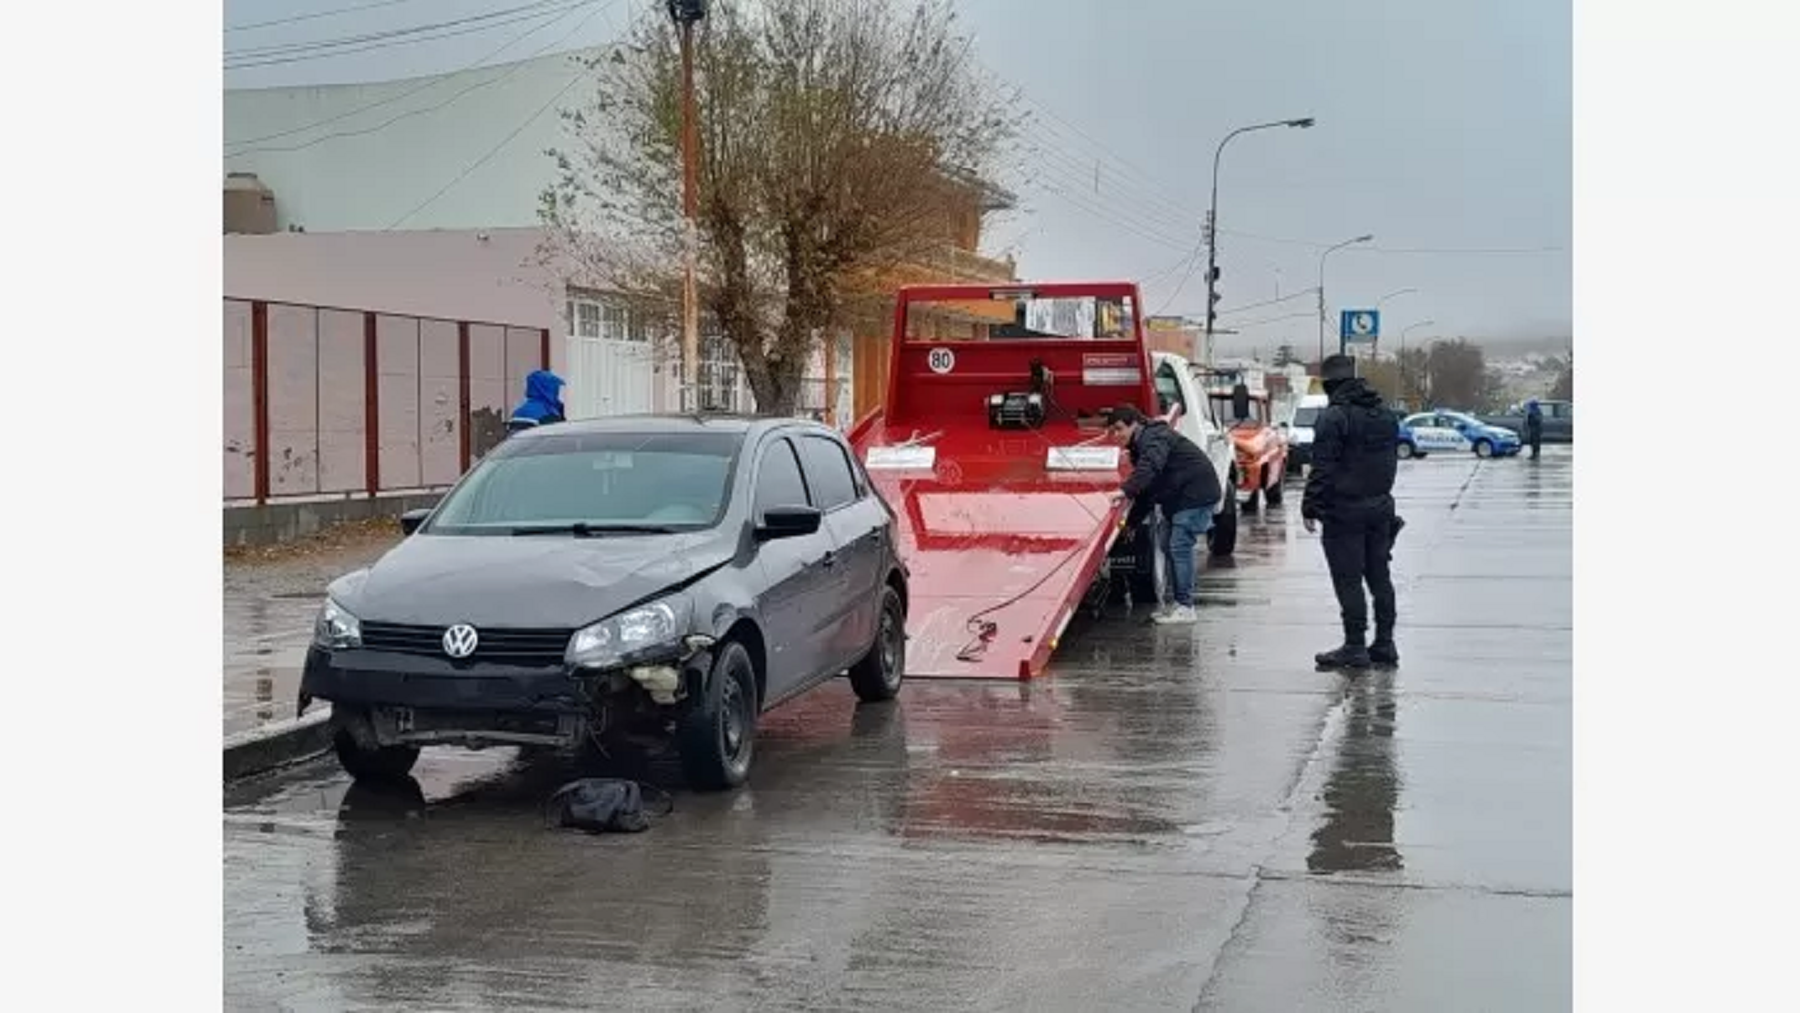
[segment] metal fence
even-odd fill
[[[545,329],[256,300],[224,300],[224,500],[229,505],[443,490],[504,437],[505,419],[529,371],[550,366],[550,333]]]

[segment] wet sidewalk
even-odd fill
[[[347,527],[302,544],[229,556],[224,563],[223,639],[223,736],[228,737],[265,725],[293,718],[303,658],[326,585],[338,576],[373,561],[400,539],[399,530],[392,523]]]

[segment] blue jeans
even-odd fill
[[[1169,535],[1168,542],[1170,573],[1174,603],[1179,606],[1191,606],[1193,602],[1193,591],[1195,580],[1195,548],[1212,526],[1213,516],[1211,504],[1206,506],[1178,511],[1169,516]]]

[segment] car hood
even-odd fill
[[[560,535],[506,536],[457,536],[421,534],[410,536],[366,570],[340,578],[331,588],[332,597],[360,620],[436,626],[466,621],[474,625],[569,629],[589,624],[728,562],[736,552],[736,540],[724,530],[689,533],[578,538]]]

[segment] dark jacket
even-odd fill
[[[1358,377],[1337,382],[1329,392],[1329,404],[1315,420],[1311,470],[1305,486],[1301,516],[1325,521],[1348,520],[1393,510],[1392,489],[1397,471],[1398,425],[1392,413],[1385,408],[1379,394]]]
[[[1161,420],[1149,420],[1139,427],[1128,448],[1133,471],[1120,490],[1134,501],[1132,517],[1137,520],[1152,506],[1159,506],[1166,516],[1182,510],[1211,506],[1219,502],[1222,494],[1218,477],[1210,461],[1199,447]]]

